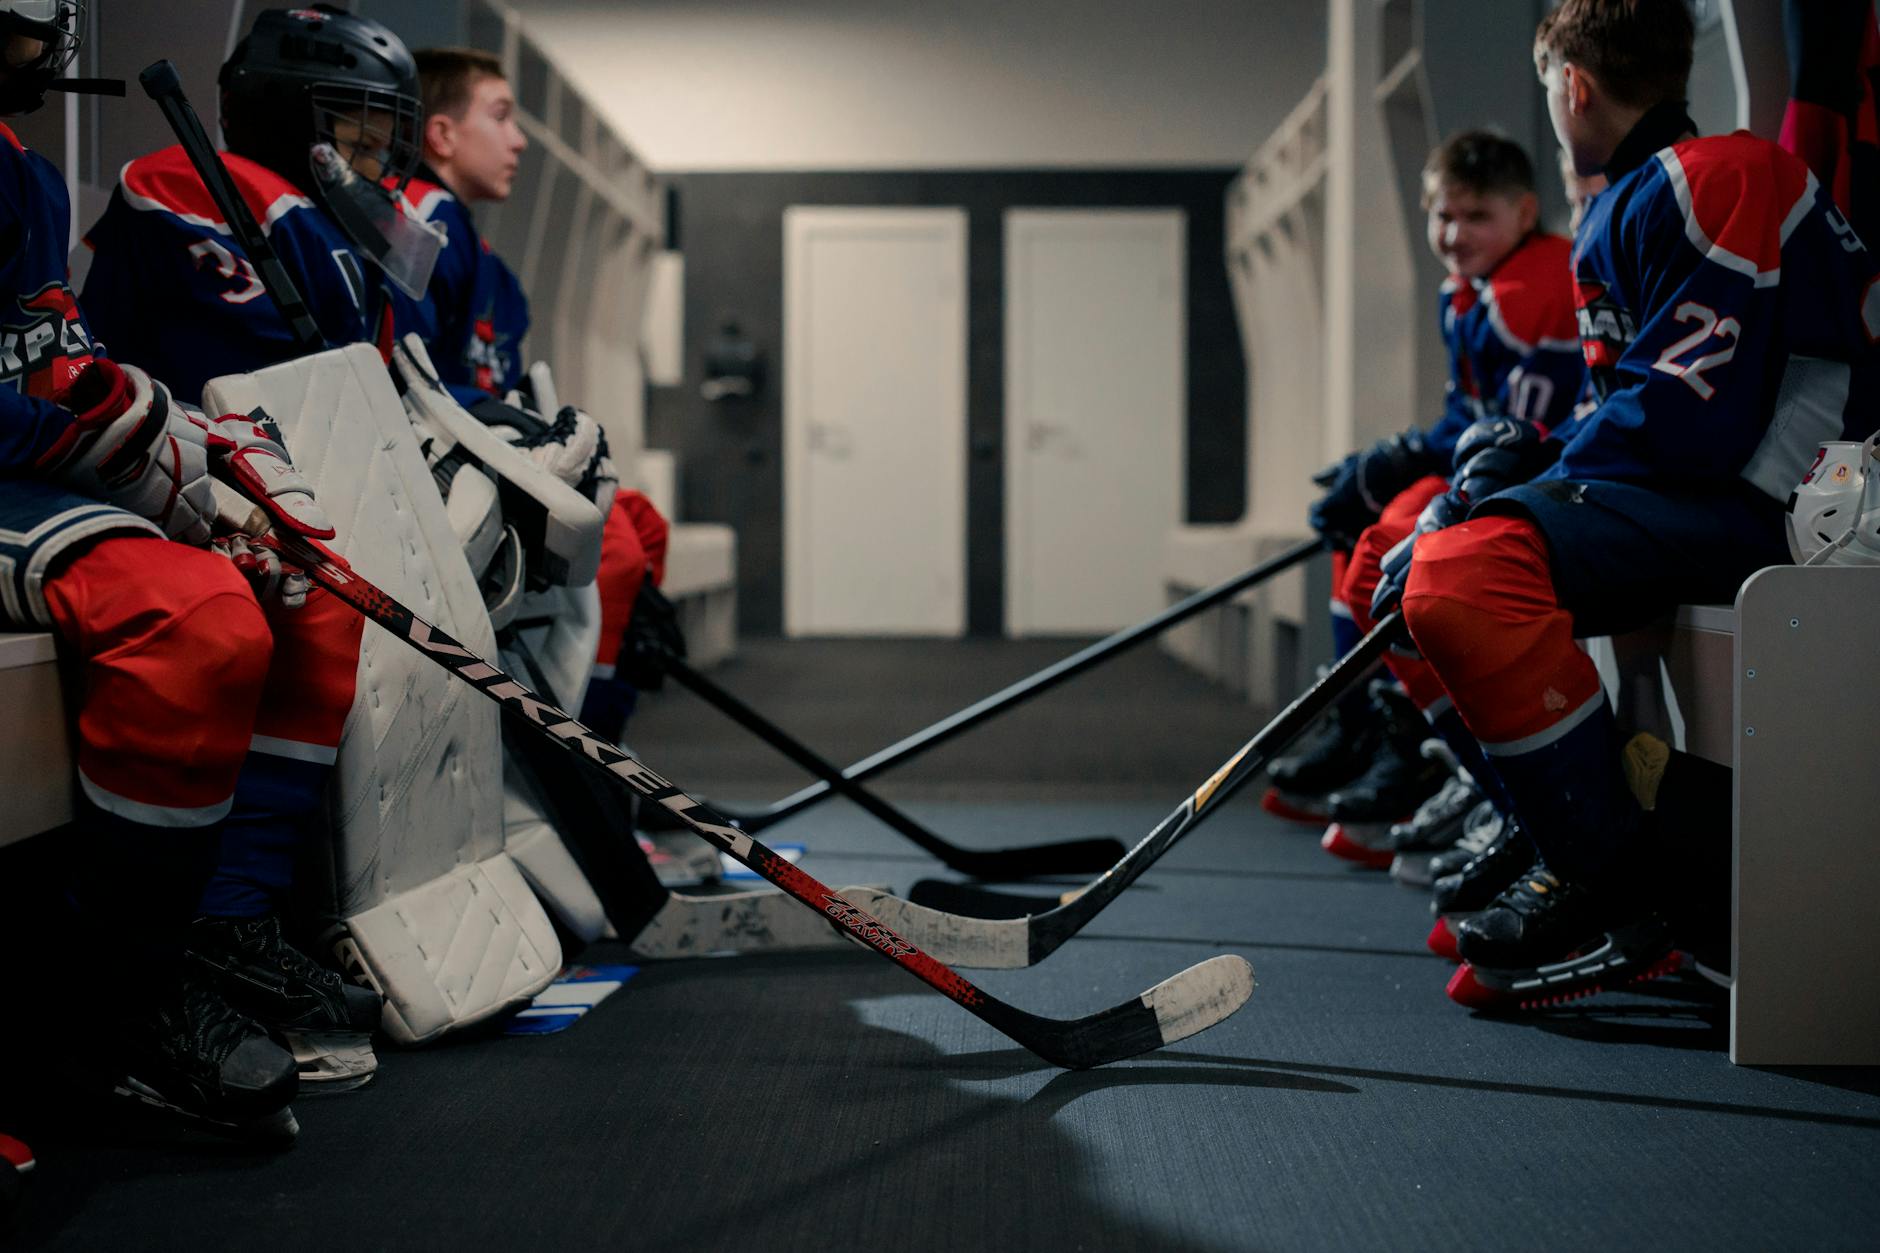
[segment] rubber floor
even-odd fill
[[[135,1122],[59,1119],[42,1106],[25,1130],[42,1158],[19,1247],[57,1249],[617,1249],[1150,1250],[1873,1249],[1880,1240],[1880,1076],[1871,1071],[1737,1069],[1724,1056],[1727,1001],[1711,984],[1681,976],[1513,1022],[1472,1016],[1443,997],[1448,964],[1424,951],[1425,899],[1321,853],[1314,832],[1263,815],[1246,793],[1231,801],[1064,948],[1033,970],[970,973],[988,991],[1032,1012],[1070,1018],[1113,1005],[1218,952],[1240,953],[1254,965],[1259,987],[1236,1017],[1171,1049],[1088,1073],[1055,1071],[889,964],[859,950],[653,964],[567,1033],[539,1038],[463,1038],[421,1051],[384,1050],[380,1079],[358,1093],[300,1100],[301,1139],[290,1151],[269,1156]],[[991,846],[1092,833],[1138,838],[1194,784],[1138,779],[1134,797],[1072,800],[1071,780],[1038,771],[1047,799],[910,800],[913,813],[960,844]],[[846,805],[832,803],[773,829],[773,839],[808,844],[807,868],[828,882],[908,885],[940,868]],[[1194,725],[1214,735],[1241,724],[1250,712],[1145,653],[1141,691],[1185,692]],[[990,776],[1023,782],[1023,738],[991,732],[970,752]],[[681,701],[660,696],[636,726],[636,741],[663,770],[654,734]],[[1093,706],[1059,736],[1094,743],[1131,730],[1126,717],[1095,725]],[[691,764],[728,797],[767,799],[716,773],[703,739]],[[910,727],[877,723],[869,749]],[[991,687],[955,676],[963,699]],[[772,687],[774,705],[816,720]],[[744,752],[726,724],[727,761]]]

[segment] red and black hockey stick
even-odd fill
[[[1016,899],[957,886],[953,891],[961,907],[987,910],[988,917],[942,911],[877,892],[868,897],[873,910],[951,963],[974,968],[1021,968],[1038,963],[1077,933],[1168,850],[1239,789],[1380,662],[1400,630],[1401,611],[1386,616],[1348,654],[1234,754],[1110,870],[1073,895],[1036,913],[1005,908]]]
[[[314,540],[276,533],[285,556],[341,601],[537,728],[542,736],[665,808],[694,833],[748,867],[864,945],[891,960],[1047,1062],[1078,1070],[1137,1055],[1197,1033],[1233,1014],[1253,993],[1251,965],[1236,955],[1220,955],[1192,966],[1122,1005],[1075,1020],[1057,1020],[1031,1014],[998,1000],[902,939],[872,916],[736,828],[669,782],[497,668],[351,570],[340,557]],[[182,93],[175,71],[165,61],[142,74],[145,90],[160,100],[197,172],[223,168]],[[204,179],[244,249],[262,233],[223,174],[223,180]],[[291,282],[277,266],[274,278],[291,292]]]

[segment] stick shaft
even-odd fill
[[[1293,566],[1323,550],[1323,540],[1306,540],[1226,581],[1192,595],[1154,617],[1108,637],[929,726],[841,770],[844,778],[858,783],[957,736],[1012,707],[1042,693]],[[828,797],[835,791],[827,781],[807,786],[759,812],[738,817],[743,826],[757,832]]]

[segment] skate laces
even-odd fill
[[[278,916],[270,914],[254,919],[228,920],[226,924],[238,947],[276,967],[291,978],[328,993],[338,988],[340,981],[338,974],[322,966],[285,940]]]
[[[1452,775],[1433,796],[1423,802],[1415,811],[1410,826],[1426,828],[1447,823],[1472,810],[1477,802],[1477,796],[1471,784],[1459,776]]]
[[[228,1005],[215,989],[211,981],[192,970],[182,973],[180,985],[172,1002],[159,1010],[158,1017],[164,1036],[162,1048],[174,1059],[217,1069],[250,1034],[265,1034],[260,1026]]]
[[[1506,822],[1491,801],[1484,799],[1479,801],[1464,820],[1464,833],[1456,846],[1478,855],[1493,846],[1502,836]]]
[[[1570,889],[1549,871],[1537,864],[1524,874],[1495,901],[1496,906],[1526,916],[1553,908]]]

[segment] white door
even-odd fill
[[[1006,624],[1010,635],[1108,632],[1149,616],[1165,605],[1161,571],[1166,533],[1181,521],[1185,404],[1185,215],[1177,210],[1014,211],[1005,220]]]
[[[965,297],[966,214],[960,209],[792,208],[785,213],[785,627],[788,634],[962,635],[965,628],[966,303]]]

